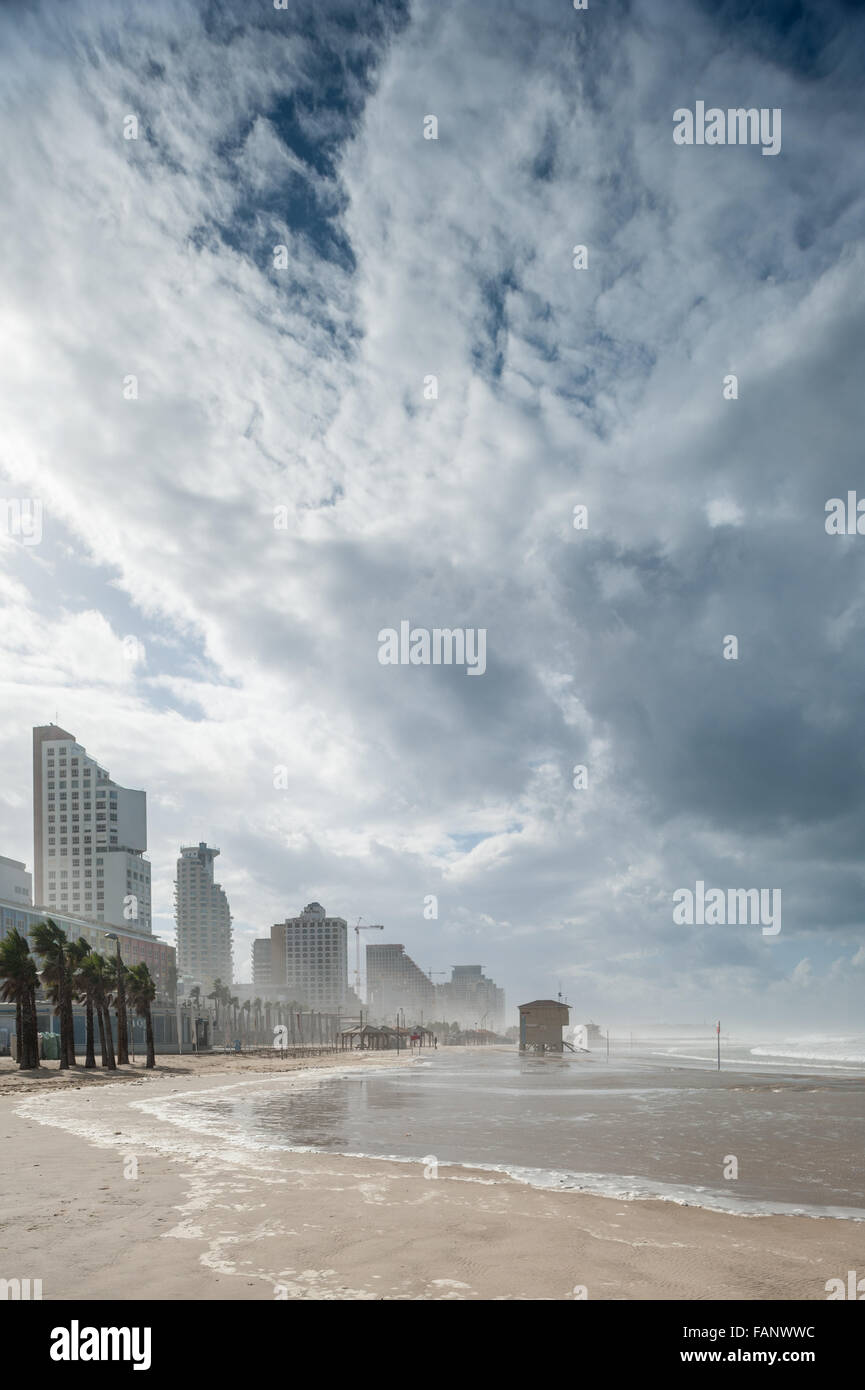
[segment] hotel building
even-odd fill
[[[423,1017],[430,1021],[434,1015],[436,994],[432,981],[405,952],[403,944],[367,944],[366,949],[367,1000],[371,1019],[378,1022],[391,1021],[399,1008],[405,1010],[409,1023],[417,1023]]]
[[[33,728],[34,880],[35,902],[52,910],[147,933],[151,931],[151,865],[142,855],[146,849],[146,793],[119,786],[70,733],[53,724]]]
[[[312,901],[299,916],[273,925],[271,932],[271,980],[273,985],[286,986],[291,997],[315,1011],[343,1011],[348,1000],[347,921],[341,918],[329,918],[321,904]]]

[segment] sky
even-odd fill
[[[679,0],[573,6],[565,0],[293,0],[284,11],[265,0],[11,3],[0,8],[4,188],[0,206],[0,498],[41,506],[40,536],[0,532],[0,853],[32,863],[31,725],[58,719],[122,785],[146,788],[155,932],[173,940],[173,881],[179,844],[209,842],[234,915],[236,980],[249,980],[251,941],[313,899],[350,921],[380,922],[425,970],[478,962],[506,991],[509,1005],[558,993],[601,1024],[710,1023],[802,1033],[865,1029],[865,768],[860,730],[865,664],[865,536],[826,534],[826,501],[865,489],[860,428],[865,348],[864,13],[852,5]],[[379,633],[406,620],[414,627],[486,630],[486,668],[381,664]],[[781,110],[782,148],[674,143],[674,111],[697,106]],[[783,925],[675,923],[674,893],[696,885],[780,890]]]

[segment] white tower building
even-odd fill
[[[127,926],[150,933],[152,929],[151,904],[151,864],[142,857],[146,847],[146,792],[120,787],[69,733],[53,724],[33,728],[34,858],[34,904],[117,926]]]
[[[201,842],[194,846],[181,847],[175,889],[178,973],[187,982],[201,984],[205,996],[212,988],[214,980],[218,978],[226,985],[231,985],[233,978],[231,914],[227,897],[221,886],[214,882],[214,859],[221,851]]]

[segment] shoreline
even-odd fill
[[[241,1076],[221,1058],[198,1074],[109,1075],[116,1085],[63,1086],[0,1097],[0,1124],[4,1141],[2,1240],[21,1272],[43,1280],[43,1298],[451,1300],[598,1299],[826,1299],[825,1284],[865,1262],[865,1233],[860,1222],[795,1215],[744,1216],[650,1198],[628,1199],[526,1185],[505,1173],[440,1163],[433,1179],[418,1162],[317,1152],[244,1148],[160,1114],[162,1102],[187,1094],[218,1091],[311,1071],[413,1064],[412,1056],[351,1054],[285,1061],[277,1071],[251,1057]]]
[[[143,1057],[112,1071],[101,1067],[85,1071],[82,1057],[75,1069],[60,1070],[56,1060],[43,1061],[38,1071],[21,1071],[9,1057],[0,1058],[0,1097],[17,1096],[96,1088],[103,1086],[155,1082],[167,1079],[204,1076],[263,1074],[277,1076],[310,1069],[338,1068],[379,1059],[384,1065],[402,1063],[417,1055],[403,1051],[359,1052],[346,1051],[281,1058],[274,1053],[272,1058],[261,1055],[208,1052],[199,1054],[158,1054],[156,1068],[147,1071]]]

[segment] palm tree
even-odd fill
[[[175,964],[169,964],[166,970],[165,979],[165,992],[167,997],[167,1001],[171,1006],[176,1005],[177,995],[178,972]]]
[[[35,995],[38,982],[38,972],[26,937],[13,928],[0,942],[0,978],[3,982],[0,993],[3,1002],[14,1002],[16,1007],[16,1034],[18,1046],[18,1065],[21,1070],[39,1068],[38,1037]]]
[[[32,926],[29,934],[33,941],[36,953],[43,958],[43,977],[53,995],[60,1022],[60,1070],[76,1065],[74,1042],[74,1020],[72,1004],[72,965],[69,950],[70,942],[61,927],[49,918]]]
[[[108,957],[109,972],[117,1022],[117,1065],[128,1065],[129,1061],[125,982],[128,970],[121,958],[120,939],[115,933],[106,933],[107,938],[115,942],[115,953]]]
[[[214,1001],[215,1007],[215,1027],[219,1028],[219,1006],[223,999],[223,992],[224,988],[221,979],[218,977],[214,980],[211,992],[206,997]]]
[[[81,936],[77,941],[70,943],[69,950],[73,973],[72,982],[74,997],[85,1003],[85,1069],[94,1069],[96,1065],[94,1050],[94,1003],[91,989],[87,978],[82,974],[81,967],[92,949],[91,944]]]
[[[192,1000],[196,1010],[200,1009],[201,995],[201,988],[199,985],[195,985],[190,989],[189,994],[190,999]]]
[[[228,1003],[232,1011],[233,1023],[233,1031],[236,1032],[238,1027],[238,1022],[239,1000],[238,996],[231,996]]]
[[[264,1018],[265,1032],[268,1042],[273,1042],[272,1014],[272,1004],[269,999],[264,1002]]]
[[[137,1015],[145,1019],[147,1052],[146,1069],[155,1069],[155,1050],[151,1006],[156,994],[156,987],[146,964],[142,961],[127,970],[127,987],[130,1002]]]
[[[253,1002],[254,1018],[254,1025],[257,1042],[261,1031],[262,1013],[262,1001],[260,997],[256,997]]]
[[[92,999],[96,1014],[99,1030],[102,1066],[110,1070],[116,1070],[109,1008],[110,998],[110,968],[104,957],[92,951],[80,964],[79,971],[88,994]]]

